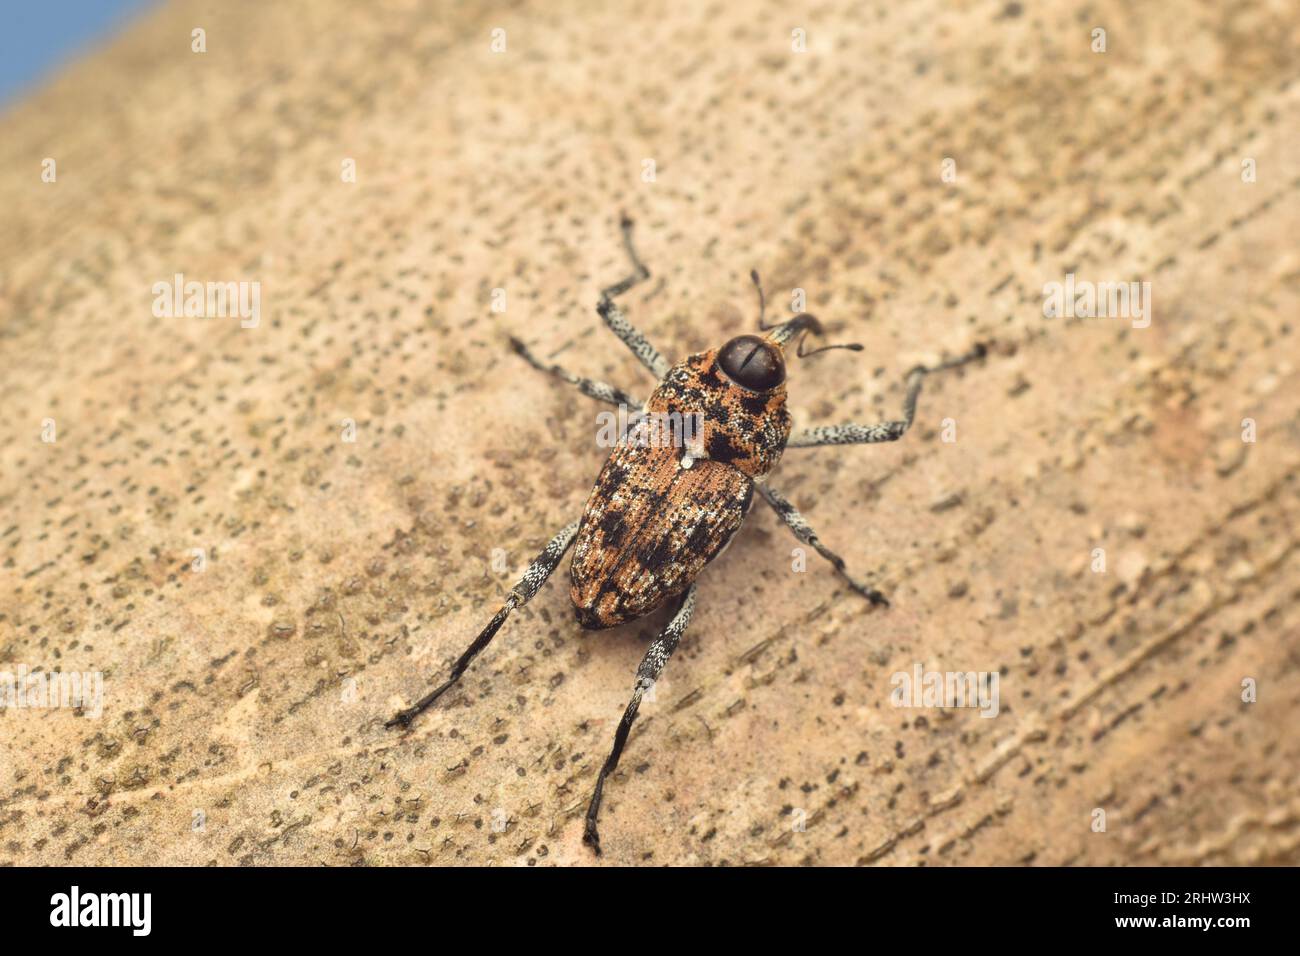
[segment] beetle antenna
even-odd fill
[[[765,296],[761,284],[759,276],[756,269],[751,269],[750,276],[758,295],[760,312],[758,322],[759,329],[765,331],[772,327],[765,324]]]
[[[800,340],[796,353],[799,358],[805,358],[823,352],[834,349],[845,349],[855,351],[863,351],[863,346],[858,343],[847,343],[826,345],[810,351],[804,351],[805,337]]]
[[[864,347],[858,343],[835,344],[823,346],[809,351],[804,350],[808,334],[821,335],[823,330],[820,322],[812,314],[802,313],[785,322],[773,326],[768,338],[777,344],[782,345],[797,338],[798,342],[796,353],[800,359],[831,349],[847,349],[860,352]]]
[[[784,347],[786,343],[798,338],[811,331],[815,334],[820,334],[822,330],[820,323],[815,317],[807,313],[801,313],[784,322],[772,326],[767,337],[776,344]]]

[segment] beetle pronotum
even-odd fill
[[[799,540],[826,558],[852,589],[876,605],[888,605],[883,595],[850,574],[842,558],[825,546],[794,506],[765,480],[787,448],[895,441],[911,427],[922,381],[927,374],[964,365],[986,354],[984,345],[931,368],[915,367],[907,376],[902,419],[874,424],[847,424],[810,428],[791,434],[791,417],[786,408],[785,351],[793,341],[801,357],[804,336],[822,331],[819,321],[805,313],[775,325],[765,325],[765,299],[756,273],[750,273],[759,295],[759,334],[744,334],[671,367],[616,306],[615,299],[650,275],[633,250],[631,221],[623,216],[620,226],[633,273],[603,291],[596,311],[660,383],[643,406],[622,390],[542,362],[521,342],[512,338],[512,348],[533,366],[579,388],[585,395],[612,404],[640,408],[600,472],[581,518],[565,526],[529,566],[494,617],[456,661],[447,680],[385,724],[404,728],[459,680],[473,659],[488,645],[513,610],[529,602],[573,545],[570,597],[580,626],[598,630],[640,618],[673,599],[678,600],[676,613],[648,649],[639,667],[632,695],[616,731],[613,746],[598,775],[586,815],[584,841],[600,853],[597,819],[606,778],[615,770],[643,696],[656,681],[690,621],[695,603],[696,577],[723,550],[742,523],[756,490]],[[643,441],[649,415],[692,417],[701,427],[692,444]]]

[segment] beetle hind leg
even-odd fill
[[[877,606],[889,606],[889,601],[881,592],[862,583],[850,574],[843,559],[824,545],[811,526],[787,498],[760,481],[757,485],[759,493],[800,541],[813,547],[818,553],[832,564],[843,579],[858,593]]]
[[[654,685],[688,625],[694,610],[696,585],[692,584],[685,594],[674,617],[651,645],[639,666],[633,693],[616,731],[613,746],[600,771],[586,814],[583,840],[599,855],[601,851],[597,823],[606,778],[615,770],[645,692]]]
[[[511,589],[509,596],[493,618],[457,660],[448,679],[409,708],[401,711],[385,723],[386,728],[400,727],[404,729],[410,726],[414,719],[457,683],[472,661],[491,641],[514,609],[528,603],[551,575],[576,536],[579,522],[572,522],[559,532],[546,546]]]

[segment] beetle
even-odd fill
[[[845,424],[794,431],[786,403],[786,351],[793,342],[800,358],[833,348],[862,349],[856,343],[804,351],[804,338],[823,331],[817,318],[804,312],[777,324],[765,325],[766,303],[757,272],[750,272],[759,300],[759,333],[746,333],[671,366],[629,320],[614,300],[651,276],[632,245],[632,221],[625,214],[619,223],[632,274],[602,291],[596,310],[606,325],[660,382],[644,405],[622,390],[542,361],[520,340],[511,338],[511,348],[531,365],[566,382],[594,399],[639,411],[632,416],[596,480],[582,516],[555,535],[510,590],[504,604],[457,660],[445,681],[384,725],[403,728],[457,683],[471,662],[492,640],[513,610],[531,601],[572,545],[570,598],[580,627],[600,630],[643,617],[670,601],[677,601],[673,617],[649,647],[638,668],[632,695],[616,730],[613,745],[597,777],[585,818],[584,841],[599,855],[598,817],[605,781],[616,767],[643,697],[659,677],[692,617],[699,573],[724,550],[750,510],[755,490],[800,541],[822,554],[852,589],[875,605],[889,605],[883,594],[850,574],[843,559],[827,547],[791,503],[765,480],[787,449],[899,440],[912,424],[922,381],[927,374],[964,365],[987,354],[985,345],[932,367],[917,366],[907,374],[902,418],[875,424]],[[680,440],[656,441],[652,421],[696,422],[700,427]]]

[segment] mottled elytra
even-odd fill
[[[759,298],[759,334],[743,334],[670,367],[648,340],[632,326],[613,300],[650,275],[633,250],[630,219],[621,219],[624,244],[634,272],[602,292],[596,311],[660,383],[644,403],[608,384],[580,377],[537,358],[521,341],[511,339],[513,349],[535,367],[553,375],[598,400],[637,409],[598,477],[581,518],[565,526],[527,569],[495,616],[456,661],[447,680],[385,725],[405,727],[457,682],[471,662],[490,642],[512,611],[532,599],[573,545],[570,596],[579,625],[591,629],[606,628],[639,618],[674,600],[675,615],[651,645],[638,668],[633,693],[617,728],[612,748],[598,775],[586,816],[584,840],[600,853],[597,821],[605,780],[615,770],[643,696],[658,678],[690,620],[695,605],[696,579],[705,566],[722,552],[743,521],[757,491],[798,539],[826,558],[852,589],[876,605],[889,604],[881,593],[855,578],[787,499],[765,481],[787,448],[897,441],[912,424],[922,380],[929,373],[966,364],[986,354],[984,345],[932,368],[916,367],[907,376],[902,418],[875,424],[846,424],[810,428],[791,434],[791,419],[786,407],[786,351],[793,341],[801,358],[804,337],[822,332],[817,319],[804,313],[771,327],[764,324],[765,301],[757,273],[751,273]],[[701,425],[691,442],[661,443],[638,440],[649,419],[662,415],[693,416]]]

